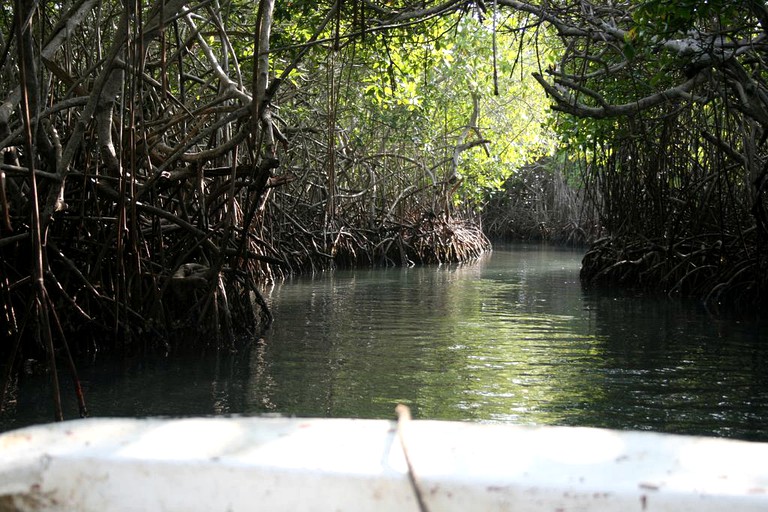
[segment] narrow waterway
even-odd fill
[[[390,418],[397,403],[409,404],[416,418],[506,422],[535,425],[579,425],[768,440],[768,334],[765,323],[711,317],[695,303],[583,290],[578,280],[581,252],[538,246],[497,249],[477,262],[452,266],[339,271],[289,280],[265,291],[277,320],[271,330],[238,354],[157,357],[111,361],[100,357],[79,363],[93,416],[127,416],[276,413],[285,415]],[[24,375],[13,405],[0,416],[0,431],[49,420],[52,415],[46,376]],[[69,397],[70,418],[75,416],[74,400]]]

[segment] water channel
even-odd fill
[[[768,441],[768,331],[764,322],[712,317],[697,303],[583,289],[578,278],[581,252],[541,246],[498,247],[483,259],[462,265],[338,271],[281,282],[265,291],[277,321],[261,339],[236,354],[217,352],[113,360],[99,355],[79,363],[89,406],[93,416],[169,416],[273,413],[296,416],[390,418],[397,403],[409,404],[416,418],[504,422],[531,425],[576,425],[719,436]],[[53,416],[46,376],[23,375],[15,401],[0,417],[0,431],[47,421]],[[65,395],[69,418],[76,417],[74,398]]]

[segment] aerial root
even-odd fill
[[[764,267],[766,263],[756,255],[745,254],[745,247],[740,238],[734,236],[726,240],[713,236],[698,236],[667,243],[663,240],[637,239],[630,240],[619,237],[605,237],[594,243],[582,260],[581,279],[585,284],[600,286],[619,284],[629,287],[655,291],[661,290],[670,296],[700,297],[708,307],[715,308],[726,302],[733,303],[736,307],[765,299],[760,290],[765,288]]]

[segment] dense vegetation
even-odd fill
[[[620,283],[700,296],[712,305],[764,299],[768,218],[763,201],[768,175],[764,146],[768,131],[768,96],[765,79],[767,6],[756,0],[565,2],[451,0],[413,4],[399,1],[273,2],[163,0],[151,3],[75,0],[43,5],[28,0],[0,5],[0,354],[7,354],[9,376],[23,353],[48,354],[55,383],[55,355],[93,348],[194,345],[197,341],[234,348],[237,333],[254,333],[271,321],[258,287],[285,274],[360,264],[389,265],[462,261],[490,248],[487,236],[553,239],[574,244],[594,240],[581,273],[587,283]],[[555,115],[544,114],[551,101]]]
[[[643,2],[570,5],[548,11],[544,19],[553,24],[566,45],[557,65],[536,77],[555,102],[555,109],[571,115],[559,126],[582,161],[585,190],[599,210],[600,226],[606,236],[595,242],[583,262],[582,277],[589,283],[618,283],[701,298],[709,308],[750,306],[764,302],[766,289],[766,246],[768,226],[764,197],[768,180],[765,145],[768,134],[768,91],[766,81],[768,8],[762,1],[684,0],[674,3],[651,0]],[[508,2],[538,15],[544,14],[539,7]]]

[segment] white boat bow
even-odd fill
[[[565,427],[539,427],[416,420],[403,422],[379,420],[240,417],[234,418],[144,419],[88,419],[32,427],[0,434],[0,510],[47,511],[399,511],[513,511],[517,512],[598,511],[768,511],[768,443],[651,433]]]

